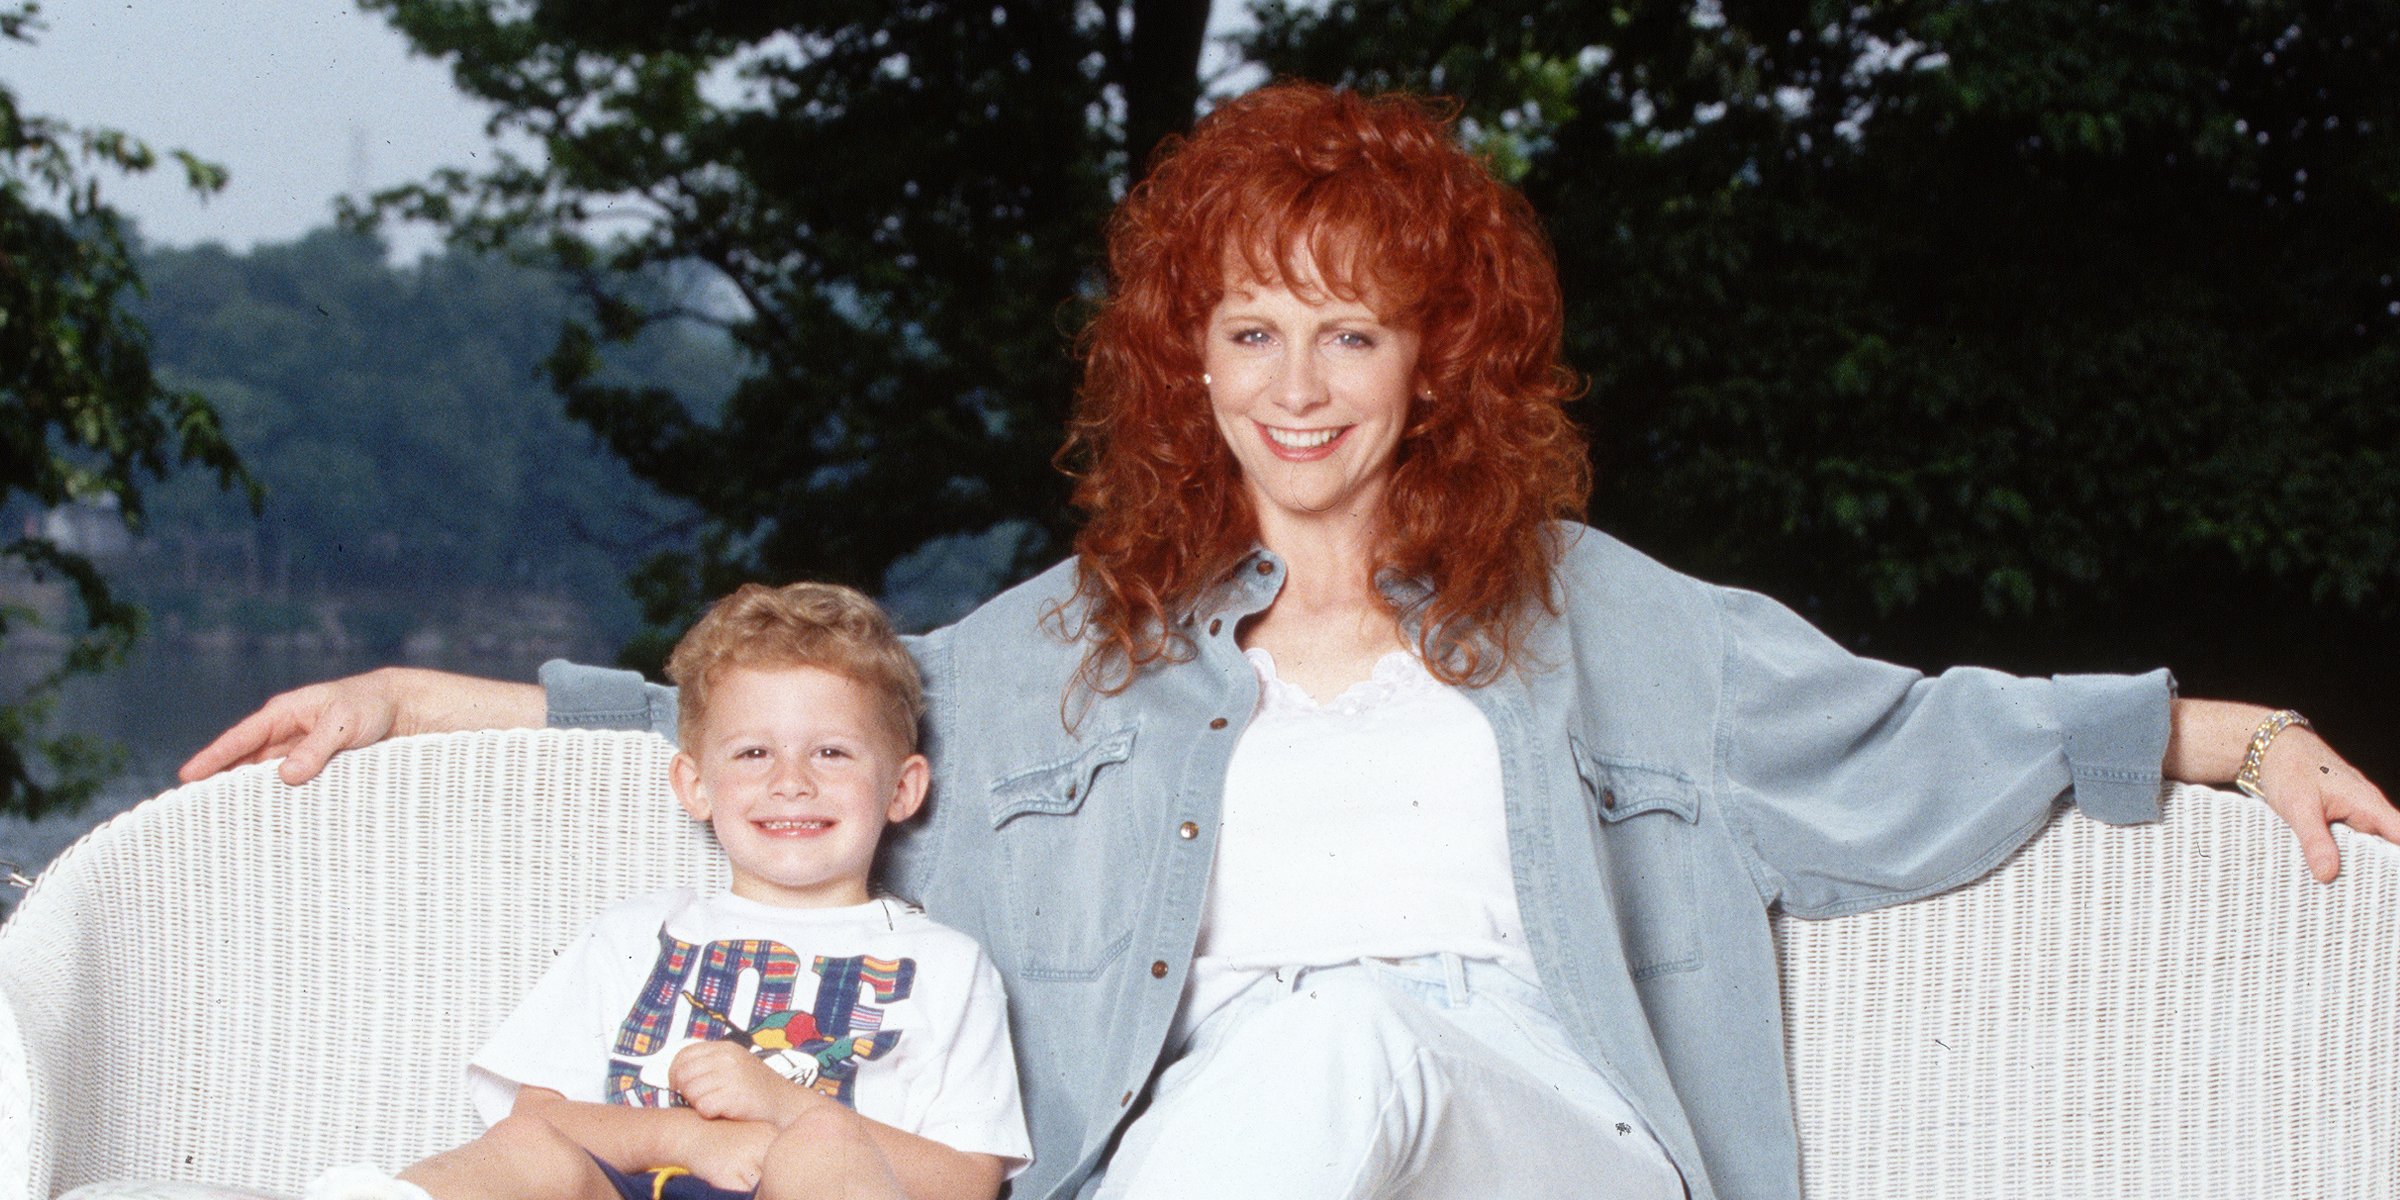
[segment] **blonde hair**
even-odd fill
[[[708,713],[712,686],[727,670],[812,667],[851,679],[874,693],[888,728],[906,752],[915,752],[924,703],[920,674],[885,614],[875,602],[856,590],[834,584],[803,582],[774,588],[751,582],[715,603],[678,643],[666,663],[666,675],[679,686],[678,740],[690,747]]]

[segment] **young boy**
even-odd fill
[[[802,583],[776,589],[750,584],[715,605],[677,646],[666,668],[681,690],[672,790],[692,817],[710,822],[732,869],[729,895],[674,889],[614,905],[557,962],[471,1061],[470,1090],[491,1128],[477,1141],[410,1167],[399,1178],[443,1200],[712,1200],[755,1193],[764,1200],[810,1197],[990,1197],[1029,1156],[1000,980],[974,941],[898,901],[871,897],[867,876],[885,824],[909,819],[924,800],[929,770],[914,746],[924,700],[914,665],[873,602],[848,588]],[[375,1192],[336,1170],[311,1187],[311,1200],[346,1200]]]

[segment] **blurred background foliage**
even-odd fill
[[[495,109],[496,146],[466,167],[355,204],[352,226],[409,217],[442,226],[454,252],[378,284],[370,245],[329,235],[247,261],[200,250],[156,256],[150,317],[174,382],[212,397],[270,493],[264,527],[218,510],[272,568],[299,578],[339,555],[406,583],[433,557],[513,582],[598,592],[630,556],[641,625],[624,659],[648,667],[700,601],[745,578],[833,577],[916,598],[903,608],[927,622],[1058,556],[1071,521],[1051,458],[1075,381],[1071,336],[1099,290],[1102,222],[1155,144],[1216,94],[1276,75],[1457,96],[1464,136],[1531,196],[1555,238],[1599,482],[1593,521],[1680,568],[1780,596],[1862,651],[1930,668],[1967,660],[2031,672],[2175,667],[2189,692],[2299,706],[2373,775],[2400,781],[2388,676],[2400,650],[2400,79],[2400,6],[2364,0],[1899,0],[1875,4],[1517,0],[1259,3],[1224,68],[1202,76],[1207,0],[856,3],[845,0],[364,0]],[[274,337],[316,315],[382,396],[410,395],[418,429],[340,400],[278,410],[257,394],[304,396],[322,346]],[[469,460],[475,447],[598,439],[614,456],[535,476]],[[527,531],[588,522],[620,553],[584,559]],[[382,543],[339,542],[373,510],[422,521]],[[336,551],[283,534],[312,519],[334,531]],[[623,522],[575,507],[598,495],[635,504]],[[407,461],[452,463],[432,485],[401,479]],[[331,437],[354,438],[385,458],[325,454]]]
[[[593,426],[641,477],[706,514],[699,542],[652,556],[635,577],[651,630],[627,658],[653,670],[697,605],[749,577],[825,576],[877,590],[892,565],[935,538],[977,536],[1005,551],[990,585],[1056,557],[1067,522],[1060,478],[1051,466],[1077,373],[1066,340],[1096,289],[1101,225],[1140,152],[1193,115],[1207,0],[1172,3],[661,3],[626,0],[485,4],[432,0],[366,0],[424,51],[452,61],[460,87],[497,105],[495,129],[541,151],[377,196],[364,213],[434,220],[461,246],[529,254],[576,274],[588,304],[562,331],[547,367],[571,414]],[[744,356],[744,368],[714,420],[701,418],[676,389],[612,384],[594,375],[600,350],[664,320],[718,324]],[[623,285],[668,265],[705,268],[722,289],[715,307],[652,303]]]
[[[184,464],[255,501],[257,494],[205,398],[164,384],[152,371],[142,325],[125,308],[141,287],[131,236],[113,210],[99,200],[98,178],[156,170],[163,156],[121,130],[77,127],[20,109],[12,92],[0,86],[0,511],[79,505],[123,529],[140,530],[147,516],[145,487]],[[63,600],[53,662],[0,702],[0,812],[35,813],[82,804],[119,759],[117,752],[86,737],[48,732],[45,722],[64,680],[116,666],[143,629],[143,610],[124,599],[90,557],[36,525],[0,529],[0,570],[55,585]],[[0,4],[0,40],[27,43],[38,29],[38,10],[30,4]],[[196,192],[222,187],[221,171],[184,153],[164,156]],[[0,595],[0,642],[43,621],[44,613]]]

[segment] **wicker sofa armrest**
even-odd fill
[[[4,992],[0,992],[0,1200],[30,1200],[33,1182],[32,1107],[34,1089],[29,1046],[15,1014],[15,1006]]]

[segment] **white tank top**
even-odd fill
[[[1189,1030],[1255,979],[1280,967],[1331,965],[1366,958],[1400,958],[1445,951],[1498,963],[1528,981],[1536,981],[1513,885],[1497,744],[1487,719],[1461,693],[1435,679],[1412,653],[1396,651],[1382,658],[1369,678],[1322,705],[1297,686],[1280,680],[1268,652],[1245,651],[1262,681],[1261,705],[1233,753],[1226,779],[1222,823],[1198,948],[1177,1027]]]

